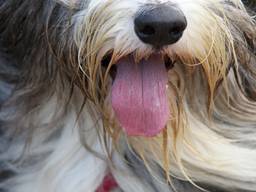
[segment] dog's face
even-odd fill
[[[169,170],[169,159],[175,159],[173,163],[182,167],[181,159],[190,159],[192,154],[206,159],[211,158],[201,153],[199,149],[204,142],[213,143],[217,140],[221,140],[222,136],[242,141],[245,134],[236,130],[232,135],[227,125],[230,124],[234,127],[253,122],[252,109],[248,110],[246,106],[254,101],[256,92],[255,81],[255,24],[240,0],[164,0],[160,1],[142,0],[92,0],[86,2],[83,9],[73,18],[75,25],[74,37],[79,51],[80,82],[79,87],[84,89],[86,96],[96,107],[103,118],[104,129],[115,142],[123,135],[128,135],[128,141],[134,150],[145,159],[144,155],[155,159],[165,170]],[[82,84],[86,79],[86,85]],[[215,132],[221,136],[215,136]]]
[[[135,151],[133,155],[139,155],[146,167],[157,167],[156,176],[163,177],[163,168],[169,178],[170,174],[186,180],[216,185],[221,184],[224,188],[255,189],[255,165],[256,154],[252,146],[256,145],[255,137],[256,95],[256,30],[255,19],[244,6],[241,0],[90,0],[16,1],[4,1],[0,13],[2,26],[0,26],[1,43],[21,64],[21,77],[14,95],[11,99],[17,109],[14,115],[8,115],[13,122],[27,132],[37,131],[41,121],[44,128],[44,118],[34,113],[43,109],[44,102],[48,102],[47,98],[58,98],[50,108],[56,107],[56,114],[48,118],[46,127],[53,125],[66,115],[70,100],[76,115],[88,115],[82,109],[88,110],[103,122],[103,126],[94,126],[99,134],[99,139],[111,150],[108,144],[115,144],[122,155],[129,151]],[[80,131],[80,142],[85,145],[90,133],[84,131],[90,124],[84,116],[78,120]],[[84,102],[74,101],[77,96],[77,86],[84,97]],[[71,96],[67,93],[72,84]],[[28,114],[23,120],[23,114]],[[31,23],[40,23],[32,26]],[[17,123],[16,118],[22,122]]]
[[[187,105],[198,103],[201,109],[193,109],[195,113],[200,111],[209,112],[213,106],[213,101],[217,92],[224,82],[227,93],[229,92],[226,78],[231,67],[236,68],[241,65],[251,62],[255,41],[255,25],[245,9],[241,1],[234,0],[230,1],[216,0],[164,0],[160,1],[142,0],[95,0],[84,2],[84,8],[74,17],[75,23],[75,40],[79,50],[80,69],[87,78],[87,95],[102,111],[107,120],[111,124],[109,132],[113,134],[121,128],[128,136],[138,136],[151,137],[160,134],[167,127],[177,131],[184,127],[184,119],[183,108]],[[66,1],[71,5],[82,4],[76,1]]]

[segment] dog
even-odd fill
[[[143,192],[197,192],[201,191],[224,192],[248,192],[256,191],[256,44],[255,1],[225,0],[36,0],[0,0],[0,155],[0,191],[7,192],[87,192],[100,191],[105,182],[105,178],[111,174],[115,183],[108,191]]]

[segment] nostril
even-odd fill
[[[146,25],[140,30],[138,31],[143,35],[150,36],[155,34],[155,30],[152,26]]]
[[[183,32],[186,27],[183,25],[176,25],[172,26],[169,30],[169,35],[176,36],[182,35]]]
[[[172,27],[174,28],[170,28],[169,33],[171,35],[175,35],[173,36],[179,35],[181,35],[179,34],[183,31],[178,27]]]

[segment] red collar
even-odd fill
[[[97,192],[111,192],[111,190],[113,190],[118,187],[118,185],[113,176],[110,173],[106,175],[102,183],[96,191]]]

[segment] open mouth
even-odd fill
[[[111,105],[120,124],[124,131],[130,136],[141,136],[150,137],[155,136],[161,132],[165,127],[170,116],[169,105],[167,97],[168,70],[173,67],[173,63],[170,58],[167,57],[160,54],[152,54],[151,56],[136,63],[134,58],[131,54],[122,58],[113,65],[110,73],[113,79],[113,83],[111,93]],[[106,56],[103,61],[103,65],[106,65],[110,60],[112,56]]]

